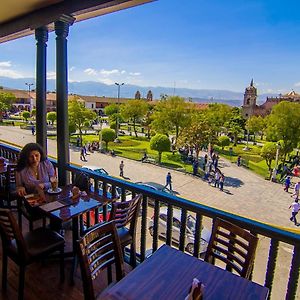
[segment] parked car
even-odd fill
[[[137,184],[141,186],[146,187],[153,190],[167,193],[168,194],[172,195],[175,193],[171,191],[171,190],[167,188],[163,185],[158,183],[152,182],[138,182],[134,183]],[[152,206],[154,206],[155,202],[155,200],[151,198],[148,198],[148,204]]]
[[[87,166],[82,166],[82,169],[84,169],[98,173],[102,175],[108,175],[108,172],[104,169],[96,166],[92,166],[86,165]]]
[[[196,219],[192,215],[188,214],[187,217],[186,227],[185,248],[186,251],[192,254],[194,253],[194,239],[196,224]],[[181,210],[173,208],[173,213],[172,236],[172,241],[179,244],[180,233],[181,223]],[[158,222],[158,236],[163,239],[166,238],[167,226],[167,214],[168,208],[163,206],[160,210]],[[202,226],[201,230],[200,251],[202,255],[206,252],[207,248],[211,235],[211,231],[203,226]],[[148,228],[151,236],[153,236],[153,231],[154,221],[152,217],[148,224]]]

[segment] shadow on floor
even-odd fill
[[[237,188],[242,186],[243,185],[244,185],[243,181],[239,180],[241,179],[230,177],[226,177],[224,184],[224,186],[229,187],[233,187]]]

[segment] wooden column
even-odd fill
[[[47,138],[46,103],[46,50],[48,38],[48,31],[47,27],[40,27],[35,30],[35,37],[37,42],[36,44],[37,48],[36,61],[36,142],[43,148],[45,153],[47,153]]]
[[[65,167],[69,164],[70,160],[69,149],[69,140],[68,117],[68,84],[67,61],[67,38],[69,31],[69,26],[73,24],[74,18],[70,16],[62,16],[59,20],[55,22],[56,44],[56,85],[57,125],[57,147],[58,169],[58,174],[59,184],[62,185],[69,183],[69,177],[67,174]]]

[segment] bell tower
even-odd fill
[[[243,117],[247,119],[253,115],[256,106],[257,94],[257,90],[253,83],[253,79],[252,78],[250,85],[245,89],[244,98],[242,109]]]

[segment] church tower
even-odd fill
[[[250,85],[245,89],[243,105],[242,107],[242,111],[243,117],[247,119],[253,115],[256,107],[257,94],[257,90],[256,87],[254,87],[253,83],[253,79],[252,78]]]

